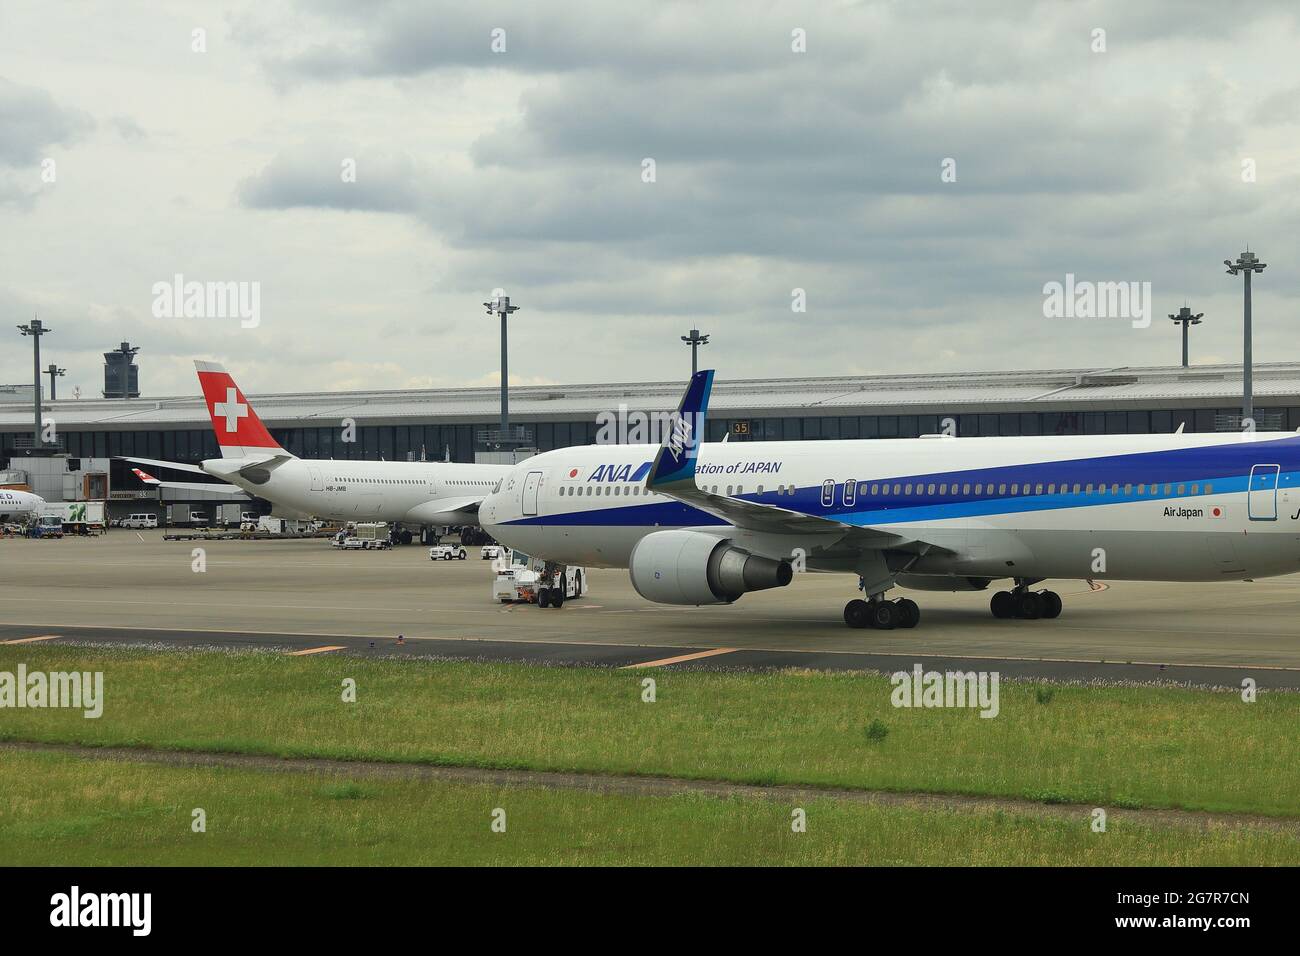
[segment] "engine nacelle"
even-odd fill
[[[733,545],[730,540],[700,532],[683,530],[666,530],[651,533],[639,541],[631,553],[629,568],[632,585],[642,597],[658,603],[681,605],[707,605],[733,602],[746,592],[787,586],[793,578],[791,562],[759,556]]]

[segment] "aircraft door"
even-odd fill
[[[309,477],[310,481],[310,490],[317,493],[323,489],[322,477],[320,469],[314,466],[308,466]]]
[[[522,514],[526,516],[534,516],[538,514],[539,487],[543,472],[533,471],[527,474],[523,489]]]
[[[1279,480],[1280,466],[1276,464],[1258,464],[1252,467],[1249,478],[1248,503],[1248,515],[1251,520],[1277,520],[1277,492]]]

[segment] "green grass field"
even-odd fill
[[[886,677],[801,672],[760,674],[543,668],[518,665],[368,660],[328,655],[298,659],[272,654],[125,651],[30,645],[0,647],[0,669],[101,670],[106,674],[104,716],[96,721],[61,710],[0,710],[0,739],[406,761],[493,767],[667,775],[769,784],[776,783],[1002,796],[1116,807],[1165,807],[1300,816],[1300,694],[1266,693],[1249,705],[1236,694],[1174,689],[1054,687],[1049,698],[1036,684],[1002,684],[1000,717],[981,720],[974,711],[894,709]],[[657,680],[657,703],[643,703],[641,681]],[[343,679],[356,680],[357,703],[341,702]]]
[[[1061,865],[1295,865],[1300,862],[1300,840],[1257,829],[1219,828],[1204,832],[1178,827],[1149,827],[1114,821],[1105,834],[1091,833],[1086,820],[1044,819],[989,810],[945,811],[856,805],[828,799],[805,802],[807,832],[791,832],[791,806],[776,801],[693,796],[641,797],[405,780],[354,781],[313,774],[236,769],[161,766],[125,761],[90,760],[61,754],[0,752],[0,855],[6,865],[544,865],[548,864],[811,865]],[[492,812],[505,810],[505,833],[491,832]],[[206,813],[206,833],[191,830],[195,807]]]

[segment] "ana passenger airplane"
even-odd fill
[[[39,515],[46,506],[45,499],[33,493],[14,490],[6,490],[0,489],[0,519],[14,519],[20,516]]]
[[[797,569],[854,573],[864,598],[849,601],[842,616],[850,627],[914,627],[920,610],[910,598],[884,599],[895,585],[918,590],[981,591],[997,579],[1012,579],[1012,588],[994,593],[990,606],[995,617],[1054,618],[1062,611],[1058,594],[1030,588],[1047,578],[1200,581],[1252,578],[1300,571],[1300,436],[1289,433],[999,437],[700,444],[713,372],[694,375],[662,445],[608,445],[552,450],[518,465],[481,507],[481,522],[500,542],[557,563],[629,568],[633,586],[648,601],[685,605],[732,603],[748,591],[787,586]]]
[[[148,483],[187,490],[242,490],[295,513],[336,520],[388,521],[414,525],[476,525],[480,502],[513,466],[441,462],[384,462],[353,460],[299,459],[281,447],[270,434],[229,373],[215,362],[195,361],[196,369],[222,456],[196,465],[132,457],[125,459],[140,464],[214,476],[230,484],[207,484],[159,481],[136,471]]]

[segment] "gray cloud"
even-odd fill
[[[88,115],[79,111],[60,107],[46,90],[18,84],[0,76],[0,164],[17,167],[38,164],[43,155],[43,150],[52,145],[69,143],[83,135],[95,125]]]
[[[1153,282],[1159,316],[1190,298],[1210,318],[1193,347],[1231,355],[1240,292],[1217,264],[1250,241],[1275,260],[1259,287],[1257,355],[1292,358],[1286,294],[1300,277],[1300,266],[1278,256],[1297,227],[1300,173],[1292,173],[1297,13],[1285,2],[1261,2],[1230,13],[1217,3],[1043,2],[902,4],[666,3],[630,8],[583,0],[541,5],[318,2],[239,4],[200,58],[146,17],[132,24],[141,46],[81,74],[81,87],[118,134],[94,140],[62,220],[42,205],[31,215],[43,247],[27,254],[17,285],[41,308],[63,308],[88,353],[136,336],[190,389],[185,357],[205,353],[266,377],[249,388],[315,387],[325,366],[331,382],[481,381],[495,366],[495,336],[478,315],[481,298],[502,285],[525,306],[512,336],[529,379],[662,378],[683,360],[677,334],[696,321],[716,334],[710,356],[731,376],[1155,362],[1177,357],[1174,336],[1121,323],[1051,323],[1042,317],[1042,284],[1064,277]],[[193,323],[163,327],[142,317],[149,283],[172,274],[262,281],[269,317],[254,335]],[[162,48],[172,90],[143,103],[132,66]],[[58,236],[82,236],[109,255],[69,252]],[[65,255],[85,265],[74,281],[54,266]],[[1241,182],[1244,157],[1259,160],[1259,182]],[[809,312],[790,312],[792,288],[806,290]],[[489,50],[492,28],[506,29],[506,53]],[[790,51],[794,28],[807,30],[808,53]],[[957,160],[957,182],[940,182],[943,158]],[[657,183],[641,182],[643,158],[657,161]],[[1107,52],[1089,49],[1093,28],[1106,29]],[[356,183],[340,178],[343,159],[356,159]]]

